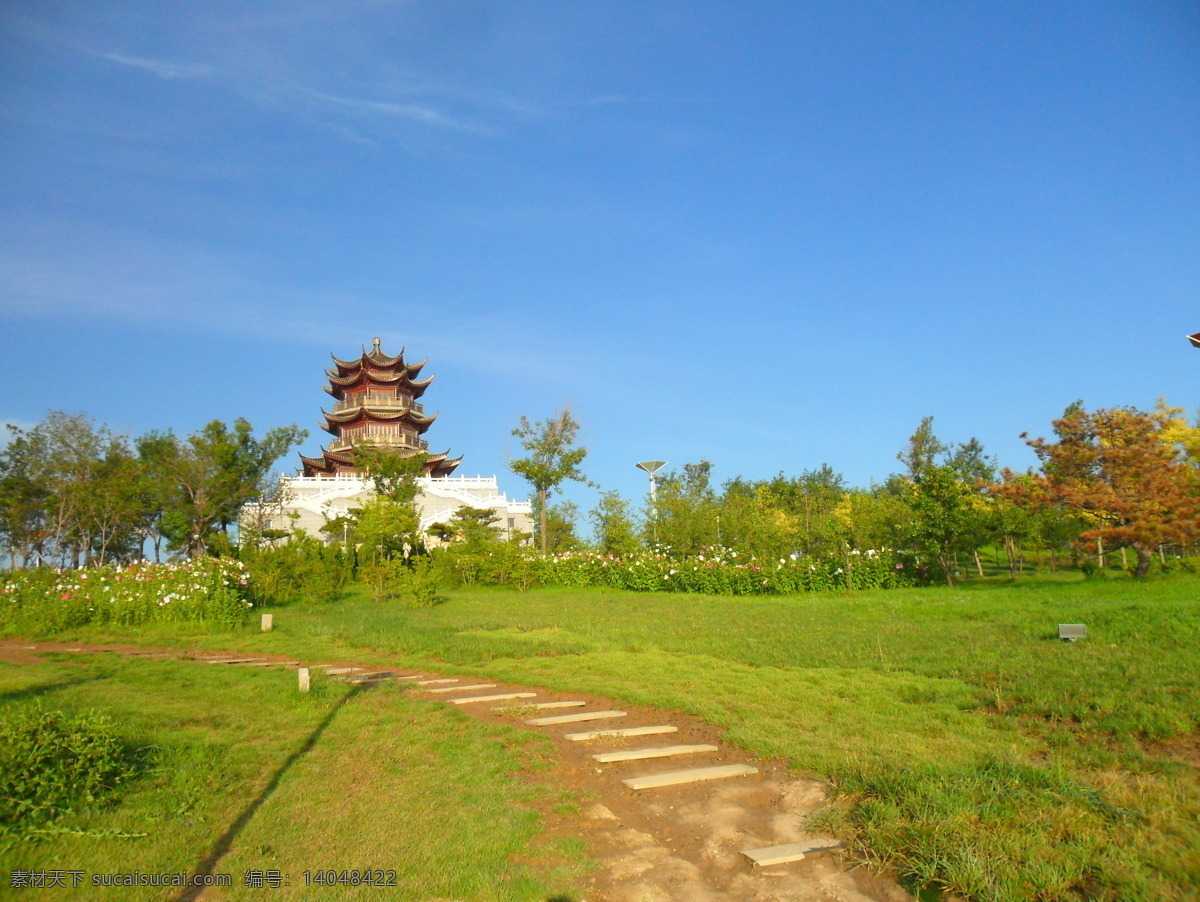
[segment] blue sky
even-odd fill
[[[0,7],[0,326],[6,336],[0,418],[29,426],[52,409],[80,411],[129,434],[244,416],[261,429],[297,421],[312,432],[304,450],[316,454],[327,355],[351,356],[378,334],[387,350],[430,362],[431,447],[466,456],[460,474],[497,474],[511,495],[526,489],[504,466],[520,414],[540,418],[569,403],[584,425],[591,478],[634,499],[646,490],[636,460],[713,461],[717,479],[794,474],[827,461],[854,485],[883,480],[899,466],[894,456],[924,415],[946,442],[976,437],[1007,466],[1033,463],[1019,433],[1044,434],[1066,404],[1152,406],[1159,396],[1196,409],[1200,356],[1182,337],[1200,328],[1200,7],[1189,0],[1126,2],[594,2],[154,2],[15,0]],[[594,493],[570,493],[586,509]]]

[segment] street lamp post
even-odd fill
[[[657,529],[656,488],[656,473],[668,463],[665,461],[650,460],[637,463],[635,466],[648,474],[650,486],[650,499],[651,503],[650,510],[654,543],[658,542]]]

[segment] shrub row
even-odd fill
[[[93,712],[71,716],[58,711],[29,710],[7,714],[0,721],[0,832],[30,830],[73,810],[101,801],[111,794],[137,771],[135,757],[122,741],[113,723],[103,715]]]
[[[714,548],[711,553],[687,558],[676,558],[663,554],[640,554],[621,558],[588,551],[566,553],[539,559],[536,565],[539,581],[571,587],[599,586],[640,591],[662,591],[706,594],[761,595],[842,589],[889,588],[911,584],[908,565],[887,553],[853,553],[840,560],[818,560],[799,556],[767,561],[741,557],[734,551]]]
[[[768,561],[740,556],[734,551],[717,547],[695,557],[674,557],[667,553],[646,552],[623,556],[609,555],[594,551],[571,551],[543,557],[524,548],[515,556],[511,549],[472,550],[452,547],[436,552],[442,574],[463,586],[479,583],[512,584],[524,589],[530,584],[555,585],[571,588],[605,587],[636,591],[739,595],[761,595],[842,589],[888,588],[915,584],[921,575],[912,562],[888,552],[851,553],[838,560],[820,560],[797,556]]]
[[[56,632],[93,622],[135,625],[153,621],[195,621],[230,627],[242,623],[252,604],[248,596],[248,577],[241,563],[225,559],[198,558],[182,563],[157,565],[139,564],[124,568],[111,566],[65,571],[44,568],[0,574],[0,626],[15,631]]]

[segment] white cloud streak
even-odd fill
[[[205,64],[183,63],[125,55],[118,53],[102,53],[97,55],[110,62],[123,66],[149,72],[165,80],[208,78],[214,74],[213,66]]]
[[[322,103],[336,107],[366,114],[381,114],[386,116],[404,119],[424,125],[480,134],[495,134],[495,129],[454,117],[428,106],[415,104],[368,100],[343,97],[308,91],[309,96]]]

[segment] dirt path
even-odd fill
[[[780,761],[761,761],[723,741],[722,731],[691,716],[651,708],[616,705],[612,699],[501,683],[478,689],[469,688],[492,680],[386,671],[429,700],[453,706],[476,718],[538,731],[555,743],[557,765],[535,777],[572,790],[581,802],[580,817],[544,812],[549,831],[584,839],[598,867],[584,895],[589,902],[718,902],[907,902],[913,898],[892,880],[868,874],[840,851],[811,854],[788,864],[755,866],[742,851],[814,840],[834,841],[806,829],[806,818],[826,804],[824,784],[792,776]],[[238,655],[114,645],[82,645],[10,641],[0,646],[0,660],[21,664],[42,652],[107,653],[209,662],[237,656],[241,662],[210,666],[244,666],[267,663],[296,667],[295,661],[268,655]],[[635,791],[622,781],[633,777],[740,764],[756,773]],[[594,756],[629,750],[678,746],[716,748],[640,760],[598,762]],[[335,674],[342,679],[358,679],[380,674],[380,669],[341,661],[310,664],[311,668],[355,669]],[[645,727],[662,731],[645,735],[572,739],[574,734]],[[612,712],[621,715],[573,723],[527,724],[531,719]],[[527,693],[526,697],[469,702],[466,698]],[[580,704],[536,708],[566,701]]]

